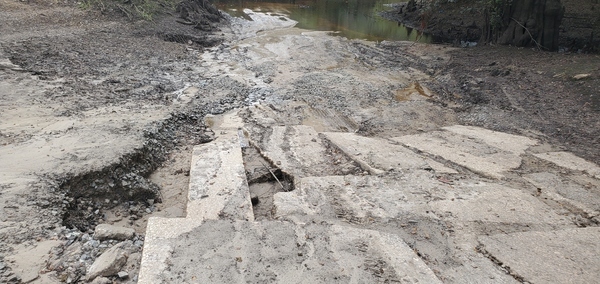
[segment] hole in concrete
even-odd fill
[[[255,147],[246,147],[242,148],[244,164],[246,172],[246,177],[248,181],[251,199],[255,220],[259,220],[272,219],[274,206],[273,201],[274,194],[281,192],[287,192],[293,190],[293,177],[275,166],[263,157]]]

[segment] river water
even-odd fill
[[[344,37],[356,39],[363,39],[375,41],[390,40],[406,40],[415,41],[418,37],[419,42],[431,42],[431,38],[425,34],[419,38],[417,31],[392,21],[387,20],[379,16],[379,12],[390,9],[389,4],[403,2],[399,0],[274,0],[258,1],[236,0],[214,0],[214,4],[220,9],[235,17],[249,18],[244,14],[243,9],[250,9],[254,11],[277,13],[284,15],[298,22],[297,27],[310,30],[333,31]]]

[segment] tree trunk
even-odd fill
[[[516,46],[535,46],[541,49],[548,50],[558,50],[559,28],[564,12],[564,8],[559,0],[520,0],[518,1],[510,1],[501,7],[502,23],[502,28],[498,31],[498,43],[503,44],[510,44]]]

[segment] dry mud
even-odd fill
[[[254,13],[254,22],[232,19],[213,34],[193,34],[193,40],[174,43],[168,35],[189,35],[191,31],[172,28],[177,24],[163,19],[152,24],[107,17],[66,5],[30,4],[8,0],[0,0],[0,271],[0,282],[19,283],[83,282],[94,259],[117,242],[93,240],[94,225],[107,223],[134,228],[137,234],[128,246],[130,257],[124,269],[130,278],[113,281],[136,281],[147,216],[184,217],[192,146],[214,140],[209,114],[218,115],[230,109],[256,105],[245,110],[250,127],[247,134],[262,149],[268,148],[272,126],[306,125],[319,132],[342,131],[384,138],[415,134],[461,123],[526,135],[576,153],[590,161],[599,162],[598,140],[600,136],[598,87],[600,59],[592,55],[551,55],[522,50],[491,47],[478,50],[460,50],[445,46],[395,42],[377,43],[351,40],[291,27],[294,22]],[[327,163],[298,170],[299,175],[360,174],[360,167],[333,147],[326,148]],[[417,219],[425,239],[419,250],[441,262],[452,263],[439,232],[446,230],[447,224]],[[263,185],[255,190],[257,197],[279,189],[272,175],[287,181],[283,174],[263,172],[267,168],[277,171],[276,161],[256,162],[258,158],[248,161],[247,176],[262,171]],[[260,107],[278,115],[261,117]],[[583,80],[571,79],[579,73],[591,74]],[[371,224],[375,226],[397,228],[394,224]],[[271,218],[269,210],[261,210],[265,219]],[[530,68],[527,62],[534,62],[543,68]],[[258,203],[269,203],[269,195]],[[513,232],[519,228],[499,228]]]

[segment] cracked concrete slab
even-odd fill
[[[326,149],[317,132],[311,126],[298,125],[293,126],[273,126],[271,133],[262,138],[264,139],[258,143],[261,153],[270,160],[278,167],[285,172],[298,177],[311,176],[318,176],[326,174],[331,167],[331,165],[326,155]]]
[[[539,158],[555,164],[561,167],[576,171],[581,171],[585,172],[589,174],[597,179],[600,179],[600,167],[592,162],[587,161],[568,152],[550,152],[546,153],[539,153],[533,155]]]
[[[380,281],[394,281],[406,283],[442,283],[416,254],[398,236],[379,232],[323,223],[294,224],[290,222],[270,221],[254,222],[221,220],[219,221],[208,221],[180,238],[166,240],[170,247],[168,268],[163,270],[157,283],[172,283],[176,282],[189,283],[374,283]]]
[[[440,163],[428,158],[419,155],[401,145],[394,144],[387,140],[379,138],[364,137],[353,133],[331,132],[326,132],[321,134],[329,141],[341,150],[362,167],[367,170],[372,174],[381,174],[387,171],[394,170],[417,169],[425,169],[430,168],[439,173],[458,173],[453,169],[449,168]]]
[[[408,212],[425,215],[429,208],[426,204],[431,200],[440,199],[449,199],[463,195],[448,185],[437,181],[432,174],[426,171],[420,171],[395,178],[383,178],[376,176],[343,176],[311,177],[303,178],[297,182],[295,191],[278,193],[274,195],[275,216],[281,218],[296,215],[318,215],[323,217],[347,219],[355,223],[363,223],[373,218],[382,219],[391,219],[400,217]]]
[[[519,190],[496,184],[485,184],[481,184],[463,185],[463,187],[470,187],[474,194],[470,197],[466,198],[455,199],[436,201],[430,203],[431,208],[438,214],[445,214],[450,213],[450,219],[454,219],[460,222],[474,222],[512,224],[533,224],[566,225],[573,223],[565,217],[556,214],[554,210],[534,197]]]
[[[538,144],[537,140],[526,137],[500,132],[490,130],[478,127],[459,125],[454,125],[447,127],[443,127],[444,130],[468,137],[471,139],[477,139],[491,146],[516,154],[522,154],[530,147]]]
[[[190,177],[190,185],[188,195],[187,215],[192,218],[199,219],[213,219],[224,218],[248,220],[253,220],[252,206],[248,189],[237,130],[222,130],[216,141],[194,147]]]
[[[482,245],[481,249],[492,258],[498,261],[513,275],[529,283],[597,283],[600,275],[600,228],[594,227],[589,227],[543,232],[527,232],[486,236],[480,236],[479,239]]]
[[[410,135],[392,138],[392,140],[399,142],[409,147],[414,148],[427,153],[438,156],[469,169],[476,173],[492,178],[499,179],[504,177],[503,173],[519,167],[522,161],[520,156],[528,147],[537,143],[535,140],[524,137],[492,131],[483,128],[460,126],[445,127],[445,131],[437,131],[414,135]]]
[[[594,183],[591,180],[584,184],[578,183],[568,178],[561,177],[555,174],[546,172],[525,175],[523,178],[528,181],[539,189],[541,196],[546,196],[564,205],[573,207],[584,212],[591,217],[598,216],[600,213],[600,187],[596,184],[600,184],[600,182]]]

